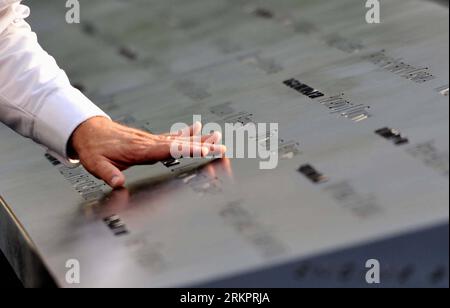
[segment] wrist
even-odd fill
[[[109,118],[101,116],[97,116],[89,119],[80,124],[74,131],[71,136],[68,143],[67,154],[70,159],[79,159],[80,154],[86,146],[87,143],[90,139],[90,137],[108,124],[112,122]]]

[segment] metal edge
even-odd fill
[[[18,277],[26,288],[57,288],[56,280],[52,276],[45,265],[42,258],[38,252],[31,238],[19,220],[15,215],[4,199],[0,195],[0,248],[3,253]]]

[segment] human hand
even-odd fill
[[[222,136],[217,132],[210,135],[200,136],[202,128],[201,123],[196,123],[185,131],[180,131],[174,134],[155,135],[119,124],[103,117],[95,117],[81,124],[74,132],[69,145],[74,153],[74,158],[79,159],[82,165],[93,175],[103,180],[113,188],[119,188],[124,186],[126,180],[123,171],[135,165],[152,164],[172,158],[171,147],[182,147],[189,150],[191,158],[197,152],[204,158],[210,154],[220,156],[226,152],[225,146],[218,144]]]

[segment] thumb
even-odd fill
[[[102,159],[103,160],[98,160],[90,167],[88,166],[87,168],[90,173],[106,182],[110,186],[113,188],[122,188],[125,184],[125,177],[123,173],[116,167],[110,162],[108,160]]]

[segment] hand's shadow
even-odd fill
[[[101,219],[140,207],[145,207],[143,215],[149,214],[148,211],[155,213],[162,204],[170,203],[167,198],[185,188],[188,184],[186,180],[195,175],[205,181],[215,181],[218,176],[232,179],[232,171],[231,164],[229,159],[220,159],[207,164],[175,175],[171,174],[134,183],[130,183],[126,188],[117,189],[112,191],[91,208],[95,217]]]

